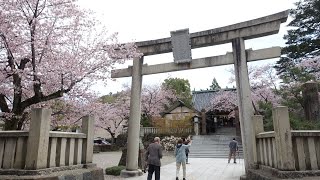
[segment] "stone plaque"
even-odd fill
[[[175,63],[190,63],[192,58],[191,55],[191,51],[190,38],[189,29],[181,29],[183,30],[171,31],[171,38],[172,48],[174,60]]]

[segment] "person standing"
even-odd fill
[[[186,155],[186,164],[189,164],[188,159],[188,155],[190,151],[188,146],[185,151]],[[183,143],[183,144],[188,145],[190,141],[189,140],[185,140]]]
[[[233,139],[229,144],[229,155],[228,162],[229,164],[232,156],[234,157],[234,163],[236,163],[236,153],[238,150],[238,143],[235,139],[234,137]]]
[[[160,144],[160,139],[159,137],[155,137],[154,140],[154,142],[149,145],[146,152],[146,157],[148,165],[148,175],[147,180],[152,180],[153,172],[155,172],[155,180],[160,180],[160,169],[161,163],[160,159],[162,158],[162,147]]]
[[[181,139],[179,139],[177,143],[175,151],[176,163],[176,180],[179,180],[179,173],[181,165],[182,165],[183,171],[183,180],[186,180],[186,149],[190,147],[191,145],[191,140],[189,144],[183,144],[183,140]]]

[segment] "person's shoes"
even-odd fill
[[[238,162],[233,162],[236,164]]]
[[[184,177],[183,180],[186,180]]]
[[[179,180],[178,176],[177,178],[176,176],[176,180]]]

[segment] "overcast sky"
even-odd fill
[[[196,0],[159,0],[161,1],[148,0],[80,0],[80,5],[96,12],[102,23],[105,24],[110,32],[119,32],[119,39],[121,42],[142,41],[170,37],[170,31],[188,28],[190,33],[216,28],[261,17],[289,9],[294,7],[294,3],[298,0]],[[208,89],[211,84],[213,78],[216,78],[221,87],[231,86],[232,88],[233,84],[229,84],[229,78],[231,75],[227,70],[233,67],[233,65],[214,67],[160,74],[143,76],[143,85],[161,83],[165,79],[169,77],[176,77],[188,79],[191,85],[192,90]],[[274,46],[284,46],[283,36],[287,30],[286,25],[282,25],[279,34],[251,40],[245,41],[246,49],[259,49]],[[192,56],[194,59],[202,57],[221,55],[232,51],[231,43],[228,44],[192,50]],[[114,81],[110,81],[107,87],[98,86],[99,92],[103,94],[120,91],[123,84],[131,84],[131,78],[119,78]],[[173,62],[173,56],[171,52],[165,54],[144,57],[144,61],[147,65]],[[255,65],[263,63],[274,63],[277,59],[249,63]],[[128,64],[119,66],[119,68],[124,68],[133,63],[128,61]]]

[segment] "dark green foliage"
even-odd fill
[[[259,109],[264,111],[260,112],[262,113],[264,120],[263,118],[264,130],[267,131],[273,131],[273,127],[272,110],[272,104],[273,103],[269,102],[266,103],[261,101],[259,102],[258,103]]]
[[[286,43],[288,46],[284,48],[283,52],[289,57],[294,59],[298,59],[302,57],[305,57],[309,55],[320,54],[320,52],[316,52],[320,49],[320,0],[302,0],[296,3],[296,9],[291,10],[290,15],[294,18],[288,25],[296,28],[288,31],[288,35],[283,38],[288,41]]]
[[[152,127],[152,123],[150,119],[149,117],[148,119],[148,116],[144,114],[141,115],[141,120],[140,124],[144,127]]]
[[[293,19],[289,24],[294,29],[289,30],[287,35],[284,36],[287,46],[282,49],[282,57],[277,63],[276,67],[278,74],[280,74],[282,79],[286,77],[288,81],[293,80],[298,81],[297,76],[294,68],[296,64],[300,62],[302,58],[311,57],[316,55],[320,55],[320,0],[302,0],[296,3],[296,9],[291,9],[290,14]]]
[[[116,139],[115,144],[117,146],[121,148],[126,146],[127,142],[127,140],[128,134],[126,133],[124,134],[119,134]]]
[[[308,125],[299,122],[303,122],[303,101],[301,93],[301,84],[308,81],[316,79],[315,78],[310,70],[297,67],[297,65],[307,58],[311,58],[320,54],[320,0],[301,0],[296,3],[296,8],[290,11],[290,15],[293,19],[288,25],[292,27],[284,37],[287,46],[282,49],[282,56],[275,66],[278,74],[282,80],[282,83],[279,92],[283,100],[282,104],[289,107],[290,114],[294,117],[292,121],[294,127],[297,128],[301,125],[301,128],[308,127]]]
[[[185,79],[175,78],[168,78],[167,80],[166,78],[162,84],[162,86],[166,88],[174,91],[179,99],[183,101],[185,104],[190,106],[192,102],[192,96],[191,92],[190,85],[189,81]]]
[[[101,102],[104,103],[114,103],[117,98],[119,95],[119,93],[116,93],[114,94],[110,92],[108,95],[103,95],[105,96],[100,97]]]
[[[220,90],[221,88],[219,84],[216,79],[217,78],[213,78],[212,83],[213,84],[211,84],[209,89],[212,90]]]
[[[320,122],[317,122],[307,121],[300,117],[295,115],[294,113],[290,113],[289,116],[290,114],[290,124],[292,129],[295,130],[319,130],[320,128]]]
[[[107,168],[106,167],[105,171],[107,175],[119,176],[122,170],[126,168],[125,166],[115,166]]]

